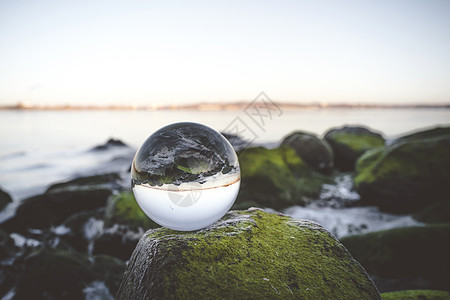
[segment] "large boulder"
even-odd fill
[[[319,196],[323,182],[331,182],[331,179],[324,175],[316,172],[302,161],[293,148],[284,145],[274,149],[267,149],[262,147],[248,148],[239,155],[239,159],[242,179],[240,192],[233,209],[244,209],[253,206],[274,208],[279,209],[295,205],[304,205],[312,199],[316,199]]]
[[[377,205],[381,210],[397,213],[408,213],[418,211],[436,203],[449,200],[448,193],[448,184],[450,180],[450,157],[449,153],[450,145],[450,133],[426,138],[414,138],[402,139],[386,147],[373,150],[362,156],[357,162],[357,175],[355,179],[355,186],[364,201],[372,205]]]
[[[8,204],[13,201],[9,194],[0,188],[0,211]]]
[[[375,282],[380,290],[388,291],[406,289],[448,289],[450,285],[450,244],[448,240],[450,233],[450,224],[443,225],[432,225],[417,227],[400,228],[360,235],[344,237],[341,241],[354,257],[362,264],[369,274],[376,276]]]
[[[98,256],[90,258],[86,255],[74,252],[55,249],[42,249],[34,252],[24,260],[21,273],[16,276],[15,294],[11,299],[89,299],[88,294],[93,292],[93,288],[101,289],[103,298],[98,299],[112,299],[118,288],[125,265],[122,261],[106,256]]]
[[[193,232],[181,232],[163,228],[150,230],[142,237],[134,251],[124,275],[117,297],[119,299],[269,299],[275,298],[292,299],[381,299],[376,288],[364,270],[338,241],[322,227],[316,223],[300,220],[277,214],[270,214],[258,209],[250,209],[246,211],[230,211],[221,220],[202,230]]]
[[[365,127],[353,126],[345,126],[345,127],[333,129],[329,131],[325,134],[324,139],[329,143],[333,150],[334,154],[334,162],[336,167],[345,172],[354,170],[357,159],[367,151],[379,147],[383,147],[385,143],[384,138],[379,134]]]
[[[442,136],[446,135],[450,135],[450,127],[436,127],[425,130],[422,130],[409,134],[400,137],[395,141],[408,141],[422,139],[433,138]]]
[[[68,217],[77,212],[90,210],[105,206],[108,198],[112,193],[112,188],[119,187],[120,176],[116,174],[106,174],[75,179],[70,181],[53,185],[43,194],[24,199],[17,209],[15,216],[0,225],[0,227],[10,232],[25,232],[30,228],[36,228],[41,229],[60,224]]]
[[[299,131],[297,131],[290,134],[284,138],[281,144],[288,145],[295,149],[295,150],[304,162],[313,168],[317,171],[324,173],[328,173],[332,171],[333,165],[333,154],[332,150],[330,146],[326,141],[321,139],[315,135],[310,133]]]

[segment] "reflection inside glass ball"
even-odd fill
[[[231,208],[238,194],[240,183],[240,171],[237,156],[231,144],[218,132],[201,124],[184,122],[169,125],[157,131],[148,138],[138,150],[133,161],[131,171],[133,191],[138,204],[147,216],[157,223],[165,227],[176,230],[187,231],[201,229],[213,223],[219,219]]]

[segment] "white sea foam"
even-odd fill
[[[377,207],[359,207],[343,208],[321,207],[315,204],[311,204],[306,207],[294,206],[286,209],[282,212],[294,218],[312,220],[320,224],[337,237],[341,237],[354,234],[365,233],[400,227],[417,226],[422,224],[414,220],[411,216],[403,215],[394,215],[380,212]]]
[[[114,300],[114,299],[105,283],[101,281],[94,281],[88,285],[83,289],[83,293],[85,294],[85,300]]]

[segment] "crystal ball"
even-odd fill
[[[135,155],[131,168],[132,186],[136,200],[140,207],[147,216],[160,225],[171,229],[183,231],[197,230],[205,227],[220,219],[232,206],[238,194],[240,183],[240,170],[237,156],[231,144],[218,132],[204,125],[187,122],[183,122],[165,126],[154,133],[144,142]]]

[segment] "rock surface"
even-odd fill
[[[94,209],[104,207],[114,188],[119,186],[118,182],[121,178],[116,174],[107,174],[81,178],[53,185],[43,194],[31,197],[22,201],[16,211],[15,216],[0,225],[0,227],[10,232],[18,232],[22,233],[31,228],[37,228],[41,229],[60,224],[68,217],[75,213]]]
[[[424,288],[429,289],[447,289],[450,285],[450,246],[448,239],[450,235],[450,224],[442,224],[417,227],[400,228],[354,236],[345,237],[340,240],[354,257],[362,264],[369,274],[376,275],[379,279],[375,281],[380,290],[388,290]]]
[[[13,201],[9,194],[0,188],[0,211],[8,204]]]
[[[334,164],[333,161],[333,153],[331,148],[329,144],[315,135],[310,133],[299,131],[297,131],[290,134],[284,138],[281,144],[288,145],[295,149],[295,150],[302,160],[317,171],[328,174],[332,169]]]
[[[127,145],[120,140],[111,138],[105,144],[97,146],[91,149],[91,151],[102,151],[115,147],[128,147]]]
[[[17,277],[17,283],[13,299],[84,299],[86,292],[85,290],[88,285],[94,282],[100,282],[105,285],[107,294],[114,295],[118,288],[124,267],[124,263],[117,259],[106,256],[99,256],[95,257],[90,260],[87,255],[56,249],[45,249],[36,251],[25,259],[22,272]]]
[[[294,205],[305,205],[310,199],[314,199],[319,196],[323,183],[330,182],[333,180],[322,174],[316,172],[302,161],[293,148],[285,145],[271,150],[261,147],[249,148],[239,154],[239,159],[241,171],[241,190],[233,209],[244,209],[252,206],[265,207],[270,207],[275,209],[279,209]]]
[[[337,168],[345,172],[354,170],[357,159],[367,151],[379,147],[383,147],[385,143],[384,139],[380,134],[376,133],[365,127],[349,126],[345,126],[345,127],[333,129],[326,133],[324,139],[329,143],[333,150],[334,154],[334,163]]]
[[[355,186],[364,201],[372,205],[377,205],[381,210],[397,213],[409,213],[418,211],[438,202],[449,202],[448,191],[448,184],[450,180],[450,157],[449,153],[450,145],[450,133],[426,138],[409,138],[401,140],[385,148],[376,149],[365,154],[357,162],[357,175],[355,179]],[[422,136],[419,132],[416,136]]]
[[[381,294],[383,299],[384,300],[450,300],[450,292],[446,291],[432,290],[407,290],[405,291],[390,292]]]
[[[221,220],[202,230],[194,232],[180,232],[162,228],[150,230],[141,238],[130,260],[117,296],[118,299],[210,299],[225,298],[270,299],[274,298],[287,299],[381,299],[380,295],[362,267],[333,236],[316,223],[294,219],[282,215],[270,214],[258,209],[250,209],[246,211],[231,211]]]

